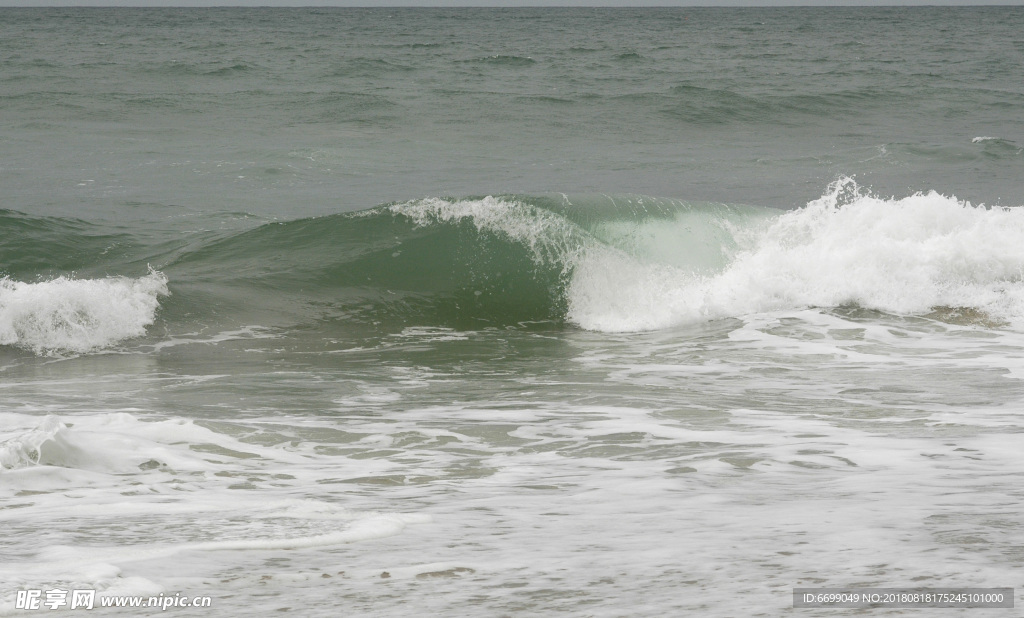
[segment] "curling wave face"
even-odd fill
[[[778,210],[635,196],[587,196],[577,197],[490,196],[464,199],[433,198],[383,206],[365,211],[265,225],[210,244],[178,258],[164,268],[177,284],[209,289],[225,285],[260,291],[264,303],[277,303],[283,313],[307,307],[306,317],[345,325],[389,329],[422,326],[473,328],[514,325],[526,322],[571,323],[593,328],[580,301],[588,292],[580,287],[597,266],[608,265],[611,279],[622,275],[622,269],[636,268],[698,276],[721,272],[737,249],[736,233],[778,215]]]
[[[609,332],[655,330],[702,321],[782,310],[853,305],[894,314],[973,316],[991,325],[1024,320],[1024,209],[978,206],[930,191],[899,199],[873,196],[850,179],[840,179],[809,205],[792,211],[634,196],[493,196],[459,199],[430,198],[326,217],[265,223],[246,231],[190,238],[151,249],[135,248],[129,269],[142,259],[155,261],[160,269],[135,279],[120,277],[79,279],[63,276],[35,283],[0,279],[0,345],[14,345],[40,353],[97,351],[141,334],[160,316],[172,332],[219,320],[226,328],[249,324],[288,328],[299,325],[356,335],[396,332],[409,327],[487,328],[539,322]],[[51,244],[70,232],[55,226]],[[170,280],[176,293],[165,302]]]

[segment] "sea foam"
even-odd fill
[[[63,277],[36,283],[14,281],[5,277],[0,280],[0,345],[14,345],[42,354],[69,352],[80,353],[101,349],[124,339],[144,334],[146,327],[153,323],[159,302],[157,297],[168,294],[166,275],[152,270],[148,275],[135,279],[120,277],[96,279],[74,279]]]

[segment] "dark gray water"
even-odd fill
[[[1016,204],[1022,140],[1024,50],[1019,7],[984,8],[651,9],[251,10],[5,9],[0,24],[4,142],[2,177],[9,209],[103,216],[115,204],[150,204],[181,209],[245,211],[282,217],[362,209],[384,202],[429,196],[562,192],[626,193],[793,208],[815,198],[837,175],[853,175],[885,196],[932,189],[976,202]],[[971,142],[976,137],[998,137],[996,142]]]
[[[304,615],[781,615],[791,611],[792,587],[1021,586],[1024,350],[1024,10],[1009,8],[884,9],[0,9],[0,530],[0,615],[18,614],[18,590],[91,589],[101,595],[211,595],[214,609],[176,610],[181,616],[289,612]]]

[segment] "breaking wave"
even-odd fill
[[[0,345],[14,345],[42,354],[67,352],[82,353],[104,348],[119,341],[144,334],[146,327],[153,323],[159,303],[158,297],[168,294],[167,279],[161,272],[151,271],[149,275],[135,279],[120,277],[97,279],[74,279],[62,276],[48,281],[29,283],[0,278]]]
[[[486,328],[541,323],[612,332],[661,329],[700,321],[796,308],[855,306],[901,315],[968,314],[982,316],[986,323],[1011,323],[1024,319],[1024,209],[983,207],[930,191],[901,198],[881,198],[842,178],[804,207],[793,211],[635,196],[492,196],[459,199],[433,198],[384,205],[358,212],[263,224],[249,230],[172,247],[152,257],[160,269],[140,278],[75,279],[64,276],[36,283],[0,279],[0,344],[21,346],[39,353],[93,351],[144,333],[158,311],[169,324],[212,316],[237,323],[289,327],[295,325],[371,333],[414,327]],[[167,293],[169,275],[175,295],[160,305],[159,298]]]

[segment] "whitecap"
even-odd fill
[[[29,283],[0,278],[0,345],[12,345],[31,350],[39,355],[65,352],[80,353],[96,351],[128,338],[143,335],[147,326],[153,324],[159,303],[158,297],[169,294],[165,274],[151,270],[149,274],[139,278],[113,277],[98,279],[75,279],[62,276],[48,281]]]

